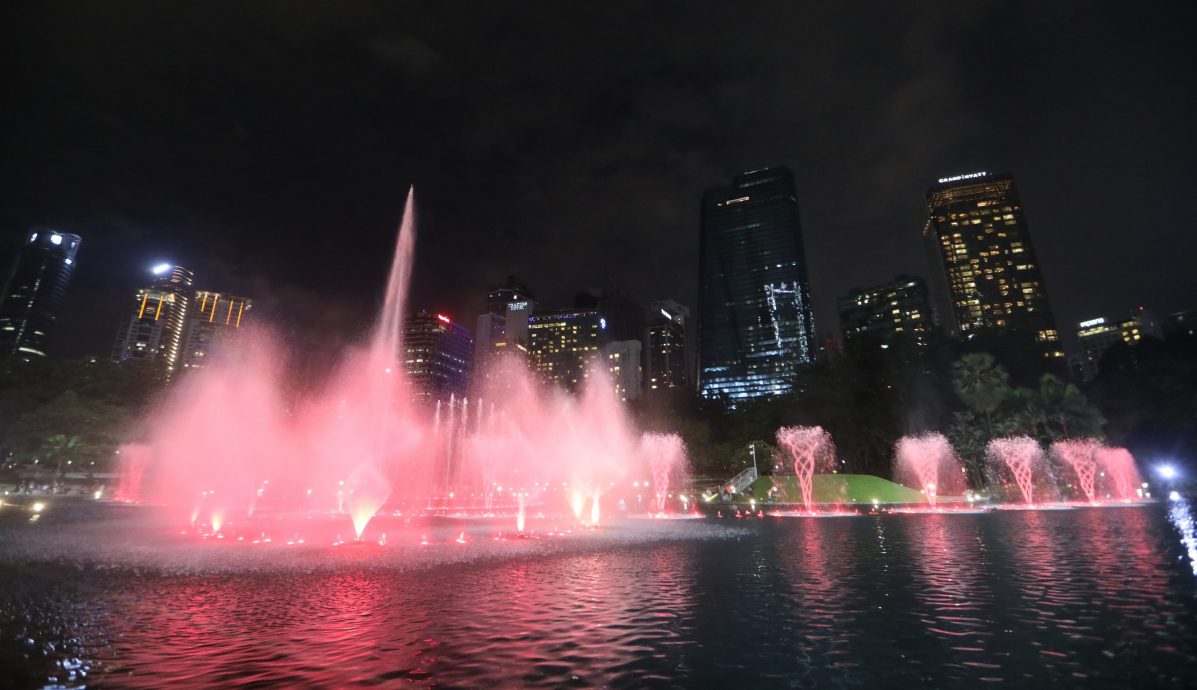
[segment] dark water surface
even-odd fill
[[[3,550],[46,525],[27,526],[25,517],[0,516],[0,669],[13,687],[259,687],[430,686],[443,687],[977,687],[989,684],[1037,687],[1197,687],[1197,544],[1191,503],[1176,502],[1142,507],[949,515],[894,515],[815,519],[724,520],[672,525],[660,538],[619,539],[639,526],[615,526],[598,546],[583,537],[559,549],[522,555],[377,567],[359,559],[334,567],[201,571],[64,562],[36,562],[21,549]],[[102,513],[88,522],[103,527]]]

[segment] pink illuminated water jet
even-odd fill
[[[779,428],[776,435],[778,445],[786,449],[792,457],[794,470],[799,482],[803,502],[808,513],[813,511],[813,476],[819,469],[830,469],[834,464],[835,453],[834,444],[829,433],[820,427],[804,427],[796,426]]]
[[[1138,498],[1137,490],[1140,485],[1141,479],[1133,457],[1129,451],[1120,447],[1102,447],[1097,450],[1097,461],[1107,475],[1113,497],[1120,501],[1131,501]]]
[[[1034,475],[1036,470],[1043,467],[1043,451],[1036,440],[1026,436],[995,438],[987,445],[987,454],[990,458],[1002,463],[1011,472],[1022,495],[1025,504],[1029,505],[1033,504]]]
[[[1094,439],[1083,438],[1065,440],[1054,442],[1051,446],[1051,452],[1053,456],[1070,467],[1077,476],[1078,485],[1089,502],[1093,503],[1096,499],[1094,480],[1097,469],[1098,452],[1101,445]]]
[[[659,514],[666,512],[667,501],[672,487],[684,486],[688,479],[689,472],[684,443],[678,434],[645,433],[642,440],[642,447],[652,474],[655,499],[655,512]]]
[[[387,282],[384,306],[368,343],[346,352],[339,366],[316,389],[294,389],[287,350],[265,329],[242,328],[239,337],[211,355],[203,368],[184,372],[144,427],[149,430],[140,453],[143,480],[131,459],[122,477],[131,495],[178,509],[180,520],[227,522],[265,514],[300,517],[332,512],[348,518],[359,541],[380,509],[441,514],[503,513],[515,516],[521,529],[529,514],[574,514],[579,522],[598,523],[604,496],[620,496],[631,477],[652,474],[662,495],[684,480],[685,448],[674,435],[646,442],[633,423],[599,360],[576,395],[542,385],[517,358],[500,358],[481,374],[467,399],[454,396],[427,406],[417,403],[404,373],[403,325],[415,246],[414,205],[409,193]]]
[[[930,505],[935,508],[938,495],[958,495],[964,488],[961,466],[948,439],[939,433],[927,433],[922,435],[901,437],[896,445],[896,481],[912,486],[925,494]]]

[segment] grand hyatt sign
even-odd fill
[[[954,182],[963,180],[983,177],[990,174],[987,172],[976,172],[974,173],[964,174],[938,179],[939,184]]]

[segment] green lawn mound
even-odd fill
[[[813,476],[812,487],[812,498],[815,503],[832,504],[870,504],[875,501],[882,504],[913,503],[923,503],[927,500],[922,493],[897,483],[871,475],[847,474],[822,474]],[[775,502],[802,503],[802,495],[796,476],[764,476],[758,478],[750,488],[752,494],[740,495],[739,500],[745,501],[752,498],[758,501],[764,500],[772,486],[776,485],[779,490],[774,498]]]

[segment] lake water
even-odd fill
[[[214,543],[168,531],[136,508],[59,502],[33,523],[27,510],[0,509],[0,665],[12,687],[322,687],[419,685],[433,687],[978,687],[986,684],[1037,687],[1194,687],[1197,683],[1197,506],[1183,501],[1137,507],[960,514],[620,522],[596,532],[496,542],[496,524],[391,524],[387,544],[333,545],[317,525],[303,545]]]

